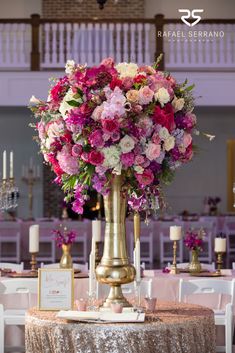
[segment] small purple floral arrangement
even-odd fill
[[[204,233],[203,230],[197,231],[192,231],[192,230],[187,232],[185,238],[184,237],[184,242],[187,248],[188,248],[191,250],[195,250],[199,252],[203,250],[203,237]]]
[[[76,236],[76,234],[73,230],[69,231],[68,231],[65,227],[63,231],[56,229],[51,232],[54,237],[55,242],[56,240],[57,247],[61,248],[63,244],[68,245],[68,244],[72,244],[75,240]]]

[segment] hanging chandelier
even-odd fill
[[[101,10],[104,9],[104,5],[106,4],[107,0],[96,0],[98,5],[99,5],[99,7]],[[82,2],[83,4],[83,0],[76,0],[77,2],[81,4]],[[114,4],[117,4],[119,0],[114,0]]]
[[[103,9],[105,4],[107,0],[97,0],[98,5],[99,3],[99,8],[102,10]]]

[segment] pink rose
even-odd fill
[[[113,134],[113,133],[118,131],[119,130],[119,126],[118,122],[114,119],[106,119],[102,121],[102,125],[103,129],[106,134]]]
[[[144,87],[139,90],[139,102],[141,105],[145,105],[150,103],[153,100],[154,92],[147,86]]]
[[[100,130],[96,130],[92,132],[88,139],[88,140],[92,147],[103,147],[104,145],[104,141],[102,135],[102,131]]]
[[[151,161],[159,157],[160,155],[161,150],[161,146],[157,144],[151,143],[149,143],[146,150],[145,151],[146,157]]]
[[[192,140],[192,136],[188,133],[184,133],[183,140],[184,147],[186,148],[191,144]]]
[[[79,144],[75,144],[72,148],[72,156],[77,157],[81,155],[82,151],[82,146]]]
[[[123,153],[121,156],[121,160],[122,164],[126,167],[130,167],[134,164],[134,160],[135,158],[134,153],[130,152],[128,153]]]
[[[101,118],[101,117],[103,110],[103,106],[97,106],[94,110],[91,116],[92,116],[92,118],[96,121],[100,120]]]
[[[123,85],[124,89],[129,90],[133,85],[133,79],[130,77],[124,77],[122,80]]]
[[[81,159],[85,162],[88,162],[89,160],[89,154],[87,152],[83,152],[81,155]]]
[[[135,164],[140,165],[144,164],[145,160],[144,156],[140,155],[137,155],[135,158]]]
[[[100,65],[102,65],[106,67],[107,68],[113,68],[114,64],[114,62],[113,58],[109,57],[104,59],[103,59]]]
[[[88,162],[91,164],[97,166],[102,164],[104,160],[104,156],[103,153],[102,153],[98,151],[92,151],[89,153]]]
[[[145,186],[146,186],[152,183],[154,179],[154,176],[151,170],[150,169],[146,169],[142,174],[136,174],[136,178],[138,181],[140,185]]]
[[[153,136],[152,137],[152,142],[156,144],[160,144],[161,138],[160,140],[159,133],[158,132],[154,132]]]

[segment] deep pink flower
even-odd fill
[[[92,147],[102,147],[104,146],[104,142],[102,134],[102,130],[96,130],[92,132],[88,139],[88,140]]]
[[[104,160],[104,154],[99,151],[91,151],[89,154],[88,160],[90,164],[97,166],[102,164]]]
[[[174,111],[172,105],[169,103],[162,108],[159,106],[158,105],[156,106],[152,117],[155,123],[167,128],[170,132],[175,128],[174,115]]]
[[[136,174],[136,179],[137,179],[140,185],[145,186],[146,186],[152,183],[154,179],[154,176],[151,170],[150,169],[146,169],[142,174],[137,174],[136,172],[135,176]]]
[[[122,164],[126,167],[130,167],[134,164],[135,156],[133,152],[129,152],[127,153],[123,153],[121,156],[121,160]]]
[[[113,134],[113,133],[118,131],[119,129],[119,125],[117,121],[118,120],[112,119],[104,119],[102,122],[102,126],[105,133],[108,134]]]
[[[78,144],[75,144],[72,148],[72,156],[77,157],[81,155],[82,151],[82,145]]]

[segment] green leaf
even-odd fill
[[[71,101],[66,101],[69,105],[75,107],[79,107],[80,105],[80,103],[78,101],[74,100],[69,100]]]

